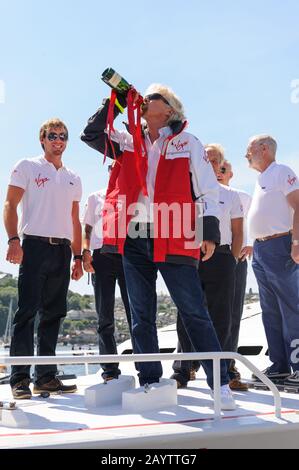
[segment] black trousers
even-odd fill
[[[34,356],[34,326],[36,314],[39,313],[39,319],[37,333],[37,355],[44,356],[54,356],[55,352],[61,319],[66,316],[67,308],[66,298],[70,279],[70,271],[71,249],[68,245],[51,245],[42,241],[25,239],[23,243],[24,258],[19,270],[18,287],[18,308],[14,317],[12,338],[10,352],[10,356]],[[35,367],[35,382],[42,384],[54,378],[57,372],[57,365],[41,365]],[[30,365],[12,366],[10,382],[12,386],[21,380],[30,377]]]
[[[102,254],[98,249],[93,251],[93,265],[95,272],[92,276],[92,280],[95,296],[95,302],[98,320],[99,353],[102,355],[113,354],[117,354],[117,347],[114,334],[115,330],[114,310],[115,300],[115,289],[117,281],[120,288],[121,296],[124,305],[129,328],[131,335],[131,315],[125,280],[121,255],[115,254]],[[117,377],[121,373],[118,363],[101,364],[103,371],[102,378],[113,377]]]
[[[247,260],[243,261],[239,261],[236,266],[235,287],[235,291],[233,304],[232,315],[231,339],[232,345],[232,351],[237,352],[240,326],[243,310],[246,289],[247,271],[248,267]]]
[[[219,247],[208,261],[199,263],[199,275],[205,295],[208,311],[217,334],[221,347],[223,351],[232,351],[232,338],[231,334],[232,318],[232,310],[235,287],[235,274],[236,262],[229,248]],[[200,368],[198,362],[193,363],[189,361],[175,361],[173,364],[174,373],[172,378],[177,378],[182,384],[186,384],[190,377],[190,367]],[[180,312],[178,311],[177,323],[178,345],[177,351],[192,352],[192,348],[191,343],[180,317]],[[227,362],[228,369],[230,365],[230,359]],[[235,378],[229,373],[231,379]]]

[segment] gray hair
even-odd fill
[[[152,83],[147,89],[144,95],[145,96],[150,94],[157,93],[161,94],[169,103],[169,104],[174,111],[170,117],[168,123],[169,124],[175,121],[183,121],[186,119],[183,106],[179,98],[173,91],[169,86],[156,83]]]
[[[277,143],[276,141],[272,136],[264,134],[265,135],[258,135],[251,137],[249,141],[249,145],[253,144],[266,145],[269,149],[273,157],[275,158],[277,149]]]
[[[223,146],[221,144],[217,143],[209,143],[211,144],[207,144],[203,147],[206,149],[210,148],[217,152],[219,154],[220,158],[220,163],[224,163],[223,162],[225,158],[225,150]]]

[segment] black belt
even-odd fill
[[[226,244],[227,245],[220,245],[216,246],[215,251],[215,252],[226,253],[231,253],[231,249],[230,245]]]
[[[23,237],[23,239],[30,239],[42,241],[47,243],[51,245],[71,245],[71,241],[65,238],[47,237],[31,235],[28,235],[24,234]]]

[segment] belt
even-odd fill
[[[30,239],[42,241],[50,244],[51,245],[71,245],[71,241],[65,238],[47,237],[31,235],[28,235],[24,234],[23,237],[23,239]]]
[[[284,236],[291,235],[292,233],[291,229],[290,231],[281,233],[275,234],[268,236],[260,238],[257,238],[256,241],[261,242],[276,238],[282,237]]]

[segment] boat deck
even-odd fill
[[[268,391],[235,392],[234,396],[238,406],[236,410],[223,412],[220,420],[213,420],[213,401],[210,396],[209,390],[203,378],[190,382],[188,388],[178,390],[178,404],[164,409],[143,412],[142,414],[123,413],[121,406],[112,406],[94,409],[85,409],[84,398],[84,388],[99,382],[99,374],[77,378],[78,393],[66,395],[53,395],[46,399],[35,396],[30,400],[19,400],[16,405],[25,411],[31,427],[17,429],[0,426],[0,448],[97,448],[101,449],[126,448],[231,448],[299,447],[299,395],[282,393],[282,419],[276,418],[273,406],[273,398]],[[1,386],[1,400],[12,400],[9,386]]]

